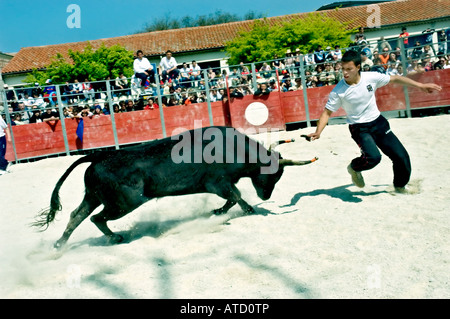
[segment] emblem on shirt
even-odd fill
[[[370,83],[368,86],[367,84],[367,88],[368,92],[372,92],[373,90],[373,88]]]

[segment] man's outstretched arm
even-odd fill
[[[432,93],[434,91],[441,91],[442,87],[434,83],[423,83],[415,81],[407,77],[402,76],[398,75],[394,75],[390,76],[390,83],[396,83],[402,85],[411,87],[415,87],[422,90],[423,91],[428,93]]]

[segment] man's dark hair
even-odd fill
[[[359,65],[361,65],[361,61],[362,62],[360,53],[357,52],[353,50],[349,50],[345,52],[342,58],[342,62],[344,63],[353,61],[356,67]]]
[[[142,53],[143,55],[143,51],[141,50],[137,50],[136,55],[136,56],[140,54],[138,53]]]

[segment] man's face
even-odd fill
[[[141,59],[143,58],[143,53],[141,52],[139,52],[137,56],[140,60]]]
[[[172,54],[171,52],[167,52],[166,54],[166,58],[169,59],[171,58]]]
[[[383,49],[383,54],[384,56],[388,56],[389,52],[389,50],[387,49]]]
[[[349,83],[355,83],[359,76],[360,65],[357,67],[352,60],[349,62],[343,62],[342,65],[343,76],[346,82]]]

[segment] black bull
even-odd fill
[[[61,207],[59,196],[59,190],[68,176],[78,165],[89,162],[93,163],[84,171],[85,193],[83,201],[71,214],[68,224],[61,238],[55,243],[55,247],[60,247],[65,244],[74,230],[99,206],[103,204],[103,211],[91,217],[91,221],[106,235],[111,243],[117,243],[123,240],[121,236],[112,232],[107,225],[107,221],[119,219],[153,198],[168,196],[202,193],[213,193],[227,200],[224,206],[212,212],[216,214],[224,214],[237,203],[247,213],[254,212],[253,208],[241,198],[241,194],[235,185],[242,177],[250,177],[259,197],[264,200],[269,199],[276,184],[281,177],[285,166],[308,164],[316,160],[296,161],[283,159],[272,148],[268,150],[254,140],[232,128],[222,127],[211,127],[188,131],[178,135],[119,150],[101,151],[83,157],[74,162],[61,177],[53,190],[49,209],[43,211],[33,225],[46,229]]]

